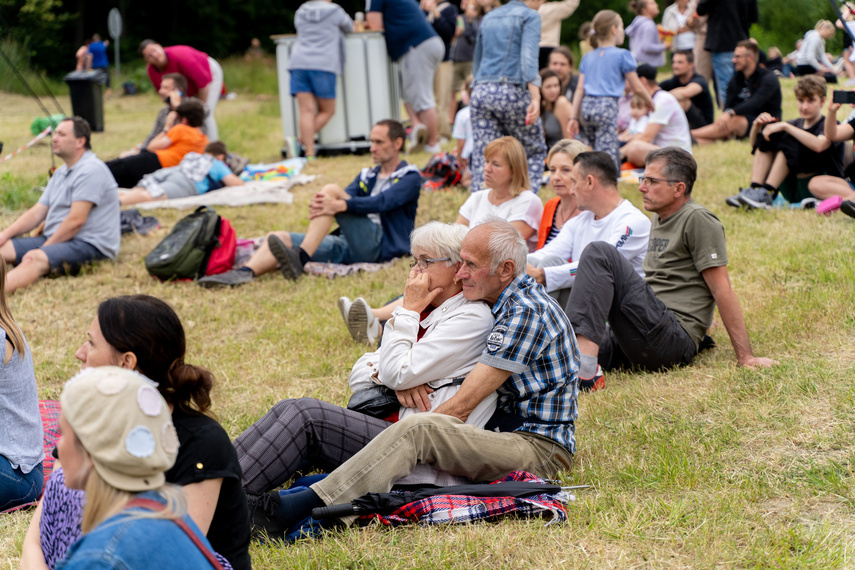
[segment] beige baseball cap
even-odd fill
[[[164,484],[166,471],[174,464],[179,445],[177,434],[173,425],[169,407],[156,388],[157,384],[135,371],[112,366],[85,369],[67,382],[61,397],[62,414],[90,456],[99,475],[109,484],[118,489],[133,492],[155,489]]]

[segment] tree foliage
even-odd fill
[[[141,40],[149,37],[166,45],[189,44],[218,58],[244,53],[253,37],[258,37],[268,51],[274,51],[270,35],[294,32],[293,17],[299,2],[271,2],[267,0],[183,0],[179,2],[163,0],[0,0],[0,37],[9,36],[24,47],[34,65],[56,76],[73,69],[75,52],[85,38],[96,32],[107,38],[107,14],[111,8],[118,7],[123,16],[124,32],[120,42],[123,62],[137,58],[136,48]],[[820,18],[834,19],[830,4],[825,0],[760,0],[760,20],[751,31],[764,49],[776,44],[786,53]],[[600,0],[596,2],[581,2],[578,9],[562,26],[562,42],[577,50],[579,26],[603,9],[612,9],[619,13],[627,25],[634,16],[625,0]],[[365,0],[334,0],[352,15],[365,8]],[[839,51],[842,31],[826,44],[830,51]],[[662,11],[669,4],[669,0],[659,0]]]

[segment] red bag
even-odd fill
[[[229,220],[221,217],[218,238],[218,243],[211,252],[208,259],[206,268],[205,275],[212,275],[224,273],[233,268],[236,252],[236,234]]]

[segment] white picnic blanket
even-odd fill
[[[249,181],[241,186],[229,186],[196,196],[147,202],[137,204],[133,207],[143,210],[171,208],[176,209],[189,209],[201,206],[243,206],[252,204],[275,203],[293,204],[293,196],[288,189],[295,185],[304,185],[315,180],[315,175],[304,175],[300,174],[289,178],[283,178],[267,181]]]

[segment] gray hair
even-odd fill
[[[490,216],[481,225],[490,228],[490,237],[488,247],[488,252],[490,259],[490,274],[494,275],[502,263],[509,260],[515,264],[514,278],[525,272],[528,252],[528,245],[519,232],[512,224],[499,217]]]
[[[447,257],[451,259],[445,265],[450,266],[461,261],[460,253],[463,241],[469,229],[461,224],[449,224],[436,221],[432,221],[413,230],[410,236],[411,250],[419,249],[427,251],[439,258]]]

